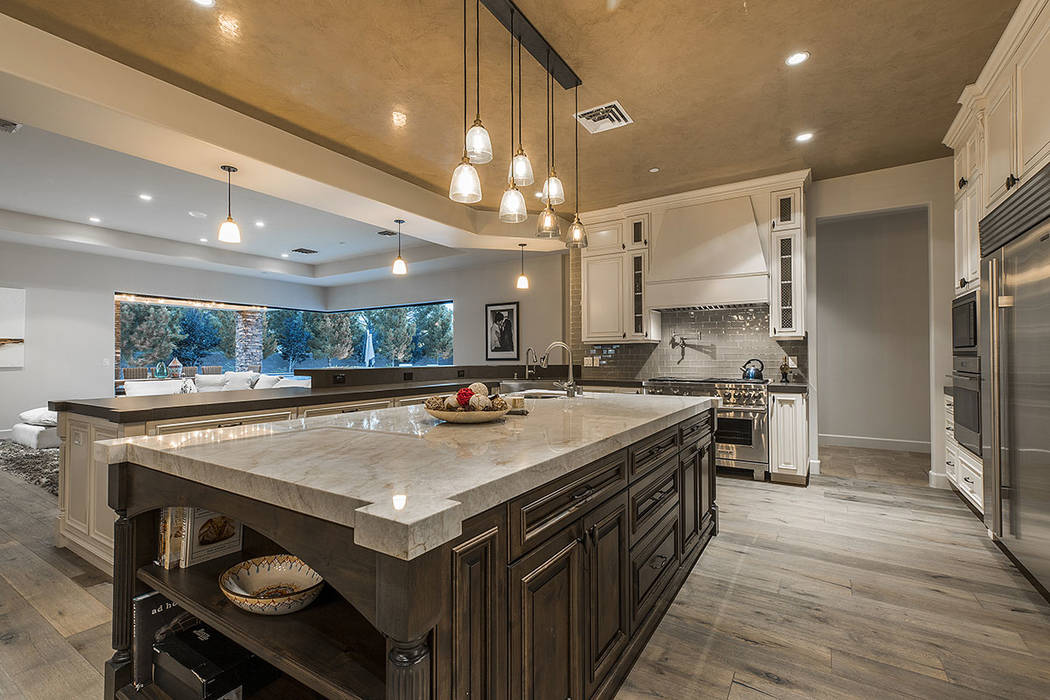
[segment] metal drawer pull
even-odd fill
[[[674,493],[673,487],[668,489],[655,492],[645,500],[655,506],[669,496]]]
[[[650,568],[657,570],[662,569],[670,559],[665,555],[657,555],[649,564]]]
[[[589,486],[582,490],[575,493],[571,495],[571,501],[577,501],[585,499],[591,496],[595,492],[594,488]]]
[[[963,478],[965,482],[970,483],[968,484],[973,484],[975,483],[970,477],[966,476],[963,477]]]
[[[238,421],[240,422],[220,423],[216,426],[219,428],[237,427],[243,425],[243,421]]]

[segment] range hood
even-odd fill
[[[652,233],[650,237],[650,272],[646,283],[647,305],[652,309],[769,303],[769,274],[751,199],[748,195],[729,199],[669,208],[660,212],[653,212]]]

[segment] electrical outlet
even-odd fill
[[[412,381],[413,379],[413,372],[403,372],[403,381]]]
[[[344,374],[334,374],[332,380],[334,385],[345,385],[347,382],[347,376]]]
[[[465,377],[465,370],[463,369],[458,369],[457,372],[457,378],[461,378]]]
[[[788,366],[793,369],[798,369],[798,360],[797,356],[788,356]]]

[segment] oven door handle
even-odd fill
[[[724,417],[734,413],[754,415],[764,415],[767,413],[767,409],[763,407],[756,407],[752,408],[748,407],[725,407],[717,409],[717,414]]]

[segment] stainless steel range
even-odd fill
[[[764,480],[769,464],[768,406],[767,380],[752,380],[712,378],[692,379],[677,377],[656,377],[644,382],[646,393],[662,395],[713,396],[721,397],[721,405],[717,411],[717,423],[715,435],[717,466],[752,470],[755,480]]]

